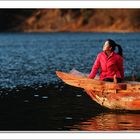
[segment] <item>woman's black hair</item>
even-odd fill
[[[112,47],[111,51],[114,51],[117,45],[118,49],[118,54],[123,57],[123,51],[122,47],[113,40],[111,39],[106,40],[109,42],[110,47]]]

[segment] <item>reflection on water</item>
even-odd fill
[[[123,131],[128,130],[140,130],[140,114],[123,113],[122,114],[118,113],[120,114],[112,113],[103,113],[95,117],[93,117],[89,119],[78,124],[72,126],[71,130],[76,130],[93,131],[114,131],[125,130]]]

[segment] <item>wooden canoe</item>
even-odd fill
[[[123,83],[117,83],[101,81],[97,79],[92,79],[88,78],[85,74],[81,73],[78,71],[75,70],[69,73],[66,73],[58,71],[56,71],[57,76],[69,85],[81,88],[83,88],[86,92],[91,98],[102,106],[106,107],[110,109],[117,110],[140,110],[140,82],[127,81]]]

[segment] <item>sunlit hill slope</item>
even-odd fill
[[[138,9],[27,9],[29,10],[21,9],[13,9],[9,10],[3,9],[5,10],[0,10],[0,19],[1,17],[0,28],[1,32],[8,31],[13,32],[11,31],[22,32],[74,32],[139,32],[140,30],[140,10]]]

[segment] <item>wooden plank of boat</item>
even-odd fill
[[[57,76],[61,79],[66,83],[72,86],[83,88],[86,92],[91,98],[102,106],[104,106],[111,109],[128,110],[140,110],[140,82],[136,82],[128,81],[124,83],[117,83],[101,81],[96,79],[90,79],[88,78],[83,74],[77,71],[73,73],[66,73],[58,71],[56,71]]]
[[[66,73],[58,71],[56,71],[57,76],[61,79],[66,83],[73,86],[82,88],[87,89],[91,89],[95,90],[93,89],[100,90],[100,89],[102,90],[104,89],[109,90],[124,89],[125,91],[126,87],[126,83],[123,83],[115,84],[111,82],[107,82],[94,79],[86,78],[88,77],[78,76],[74,75],[70,73]]]
[[[124,94],[118,93],[117,94],[113,93],[108,93],[110,94],[103,92],[101,94],[101,92],[90,90],[86,90],[86,92],[91,98],[102,106],[106,107],[110,109],[117,110],[140,110],[140,95],[136,93],[128,93]]]

